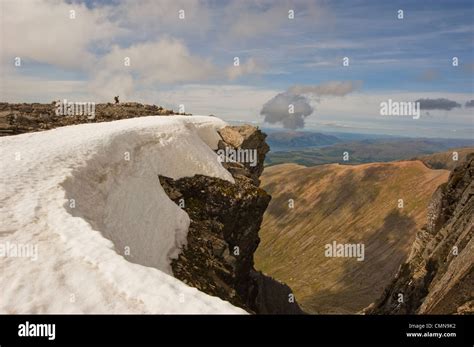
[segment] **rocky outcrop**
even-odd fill
[[[138,117],[160,115],[174,115],[179,114],[172,110],[166,109],[160,106],[152,105],[147,105],[134,102],[129,102],[117,104],[106,103],[104,104],[95,104],[94,115],[59,115],[56,114],[56,105],[54,102],[50,104],[32,103],[13,104],[9,103],[0,103],[0,136],[21,134],[22,133],[33,132],[51,129],[62,126],[78,124],[110,121]]]
[[[160,175],[160,182],[169,197],[185,210],[191,219],[186,246],[177,259],[172,262],[173,273],[176,278],[211,295],[217,296],[252,313],[269,314],[299,314],[303,313],[295,301],[289,287],[255,270],[253,256],[260,240],[258,234],[264,213],[271,198],[265,191],[258,187],[258,177],[263,170],[263,160],[268,147],[264,141],[266,135],[254,127],[227,127],[220,131],[222,138],[219,148],[227,146],[234,148],[256,149],[258,153],[258,164],[250,167],[243,163],[223,161],[223,165],[229,169],[235,179],[235,183],[216,178],[199,175],[174,180]]]
[[[251,162],[245,162],[241,163],[237,162],[224,162],[223,164],[235,177],[236,175],[245,176],[251,178],[257,187],[260,183],[259,178],[263,171],[264,167],[264,162],[266,154],[271,149],[265,141],[266,135],[255,127],[248,125],[241,126],[228,126],[220,130],[219,133],[223,139],[218,144],[218,149],[225,152],[226,149],[255,151],[256,155],[256,166]]]
[[[418,233],[408,260],[401,267],[398,273],[381,298],[367,309],[366,314],[457,314],[474,313],[474,242],[473,238],[474,228],[474,155],[470,154],[465,162],[459,165],[453,170],[447,183],[440,186],[434,195],[428,211],[428,221],[426,227]]]

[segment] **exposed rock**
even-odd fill
[[[94,118],[87,115],[56,115],[56,105],[54,102],[49,104],[44,104],[36,103],[30,104],[24,103],[20,104],[0,103],[0,136],[11,135],[52,129],[57,127],[77,124],[110,121],[137,117],[161,115],[174,115],[179,114],[172,110],[164,109],[163,107],[154,105],[146,105],[134,102],[129,102],[117,104],[96,104]]]
[[[370,314],[460,314],[473,313],[474,287],[474,243],[473,239],[474,227],[474,154],[467,157],[466,162],[456,167],[451,174],[448,182],[438,188],[429,207],[427,224],[424,230],[420,231],[414,243],[409,259],[401,267],[393,282],[388,286],[383,296],[365,311]]]
[[[184,202],[184,208],[191,220],[187,238],[187,245],[178,258],[172,262],[173,273],[175,277],[211,295],[217,296],[250,312],[265,313],[301,313],[296,303],[288,303],[290,291],[288,287],[254,270],[253,255],[259,243],[258,231],[266,208],[271,198],[261,189],[253,185],[251,181],[237,178],[235,184],[221,179],[198,175],[175,180],[160,175],[160,181],[165,191],[177,204]]]
[[[254,284],[258,289],[255,296],[252,299],[254,306],[259,314],[304,314],[304,313],[296,302],[292,291],[289,286],[257,271],[251,270],[251,278]]]
[[[221,136],[224,142],[225,142],[229,145],[234,147],[235,148],[239,148],[242,144],[244,140],[243,136],[236,130],[231,127],[228,126],[220,130],[219,133]]]
[[[243,164],[236,162],[223,162],[222,164],[224,168],[225,168],[235,177],[243,178],[246,177],[250,179],[251,179],[251,174]]]
[[[265,156],[270,149],[268,145],[265,141],[267,135],[257,128],[249,125],[245,125],[241,126],[228,126],[220,130],[219,133],[222,138],[218,145],[219,150],[223,150],[227,147],[234,149],[255,150],[257,154],[257,163],[254,167],[249,162],[241,163],[248,171],[248,175],[254,182],[257,187],[260,183],[259,177],[263,173]]]
[[[216,178],[199,175],[174,180],[160,175],[160,182],[168,196],[178,204],[185,202],[183,209],[187,212],[191,220],[187,238],[187,245],[177,259],[172,262],[173,273],[176,278],[211,295],[217,296],[252,313],[271,314],[304,314],[295,301],[289,287],[255,270],[253,256],[260,241],[258,234],[264,213],[271,198],[267,193],[256,185],[254,178],[258,170],[251,171],[245,164],[235,163],[222,163],[233,175],[235,183]],[[240,141],[241,146],[252,146],[259,151],[264,151],[261,163],[263,167],[264,153],[269,150],[264,142],[265,135],[255,128],[252,130],[246,127],[245,131],[240,132],[236,126],[229,131],[224,129],[221,133],[226,140],[236,144]],[[235,141],[239,133],[243,138]]]

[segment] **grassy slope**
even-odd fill
[[[453,149],[449,151],[423,156],[414,159],[420,160],[426,164],[429,168],[436,169],[444,169],[451,170],[461,162],[463,162],[468,154],[474,152],[474,148],[463,148]],[[458,152],[458,160],[456,161],[453,160],[453,152]]]
[[[425,222],[427,204],[436,188],[448,179],[448,170],[429,170],[420,160],[388,163],[376,163],[351,166],[332,164],[307,168],[294,164],[283,164],[266,168],[262,177],[262,186],[273,198],[266,212],[260,233],[261,243],[255,255],[256,267],[268,274],[286,283],[293,289],[298,301],[306,311],[316,313],[354,313],[365,307],[381,294],[382,290],[391,279],[409,251],[416,232]],[[354,258],[328,258],[324,256],[324,245],[333,241],[340,243],[365,243],[365,261],[359,262]],[[287,201],[291,198],[295,200],[295,209],[289,209]],[[396,207],[399,198],[404,199],[405,205],[403,209]]]

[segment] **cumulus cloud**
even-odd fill
[[[163,39],[156,42],[148,42],[136,44],[126,48],[116,46],[112,47],[111,51],[100,59],[96,69],[92,73],[89,89],[103,99],[110,99],[115,95],[119,95],[127,99],[134,93],[137,86],[143,87],[147,86],[152,87],[154,83],[166,84],[179,83],[189,81],[196,81],[209,80],[216,77],[220,72],[209,60],[192,55],[183,43],[174,39]],[[125,65],[125,58],[129,64]]]
[[[87,89],[92,96],[93,94],[95,101],[112,101],[114,96],[119,95],[123,101],[130,98],[135,94],[136,84],[131,74],[114,72],[108,70],[104,70],[97,73],[93,79],[88,82]]]
[[[277,95],[264,104],[260,113],[265,116],[264,121],[271,124],[276,124],[281,123],[286,128],[291,129],[304,128],[304,118],[313,113],[314,109],[309,103],[306,97],[299,95],[295,95],[288,92],[284,92]]]
[[[166,88],[162,90],[146,89],[142,95],[144,100],[151,103],[157,102],[165,107],[175,109],[181,104],[185,106],[185,110],[198,115],[204,115],[213,114],[228,120],[244,120],[252,123],[258,120],[257,116],[264,102],[274,96],[278,91],[274,89],[264,89],[247,85],[225,84],[191,84],[189,85],[182,85],[170,88]]]
[[[106,7],[90,9],[84,4],[69,4],[59,1],[31,0],[29,1],[2,1],[2,27],[4,40],[1,52],[2,58],[13,63],[13,57],[21,57],[23,62],[34,61],[69,68],[86,68],[95,64],[95,57],[91,50],[91,46],[95,44],[103,45],[116,35],[124,32],[116,25],[107,19],[108,11]]]
[[[358,89],[362,86],[362,81],[330,81],[317,85],[297,85],[290,87],[288,91],[293,94],[313,94],[319,96],[331,95],[334,96],[344,96]]]
[[[465,107],[468,108],[474,107],[474,99],[473,99],[469,101],[468,100],[465,104]]]
[[[176,35],[203,35],[210,29],[211,21],[210,15],[211,11],[210,5],[208,1],[196,0],[191,1],[187,0],[139,0],[121,0],[113,10],[112,16],[120,21],[121,26],[133,28],[133,34],[135,38],[137,35],[145,37],[145,39],[151,35],[157,35],[172,31]]]
[[[139,43],[126,48],[114,46],[108,54],[101,58],[98,68],[99,71],[107,71],[111,73],[132,73],[144,83],[148,84],[156,82],[165,83],[173,83],[187,81],[193,81],[211,79],[217,75],[217,68],[213,65],[209,59],[205,59],[191,54],[186,46],[179,40],[166,38],[155,42],[151,42]],[[125,59],[130,63],[125,65]]]
[[[233,80],[243,75],[256,74],[260,73],[264,70],[262,64],[256,62],[256,60],[250,57],[247,61],[242,64],[238,66],[232,66],[228,69],[227,73],[229,80]]]
[[[14,57],[21,57],[23,67],[33,63],[47,64],[61,72],[68,71],[82,74],[81,80],[87,79],[87,88],[90,93],[97,94],[99,99],[107,99],[116,94],[126,97],[133,94],[137,88],[157,84],[170,84],[220,80],[234,80],[244,75],[262,72],[262,66],[250,57],[238,67],[231,69],[232,59],[224,66],[215,66],[210,57],[203,57],[190,50],[181,36],[198,35],[205,32],[209,24],[210,3],[206,1],[168,0],[158,1],[144,0],[140,1],[122,0],[111,3],[96,2],[93,6],[87,6],[83,1],[45,0],[30,0],[28,1],[2,1],[1,6],[2,12],[9,15],[3,17],[2,25],[4,38],[0,52],[2,74],[12,79],[17,78],[21,69],[13,67]],[[125,57],[130,58],[130,66],[124,66]],[[184,19],[178,19],[180,9],[184,11]],[[174,37],[169,37],[168,32],[173,32]]]
[[[113,94],[118,94],[126,98],[130,97],[136,90],[137,86],[153,88],[158,84],[170,84],[222,80],[233,80],[243,75],[259,73],[263,68],[251,58],[239,66],[227,68],[215,65],[210,59],[191,54],[186,45],[181,40],[165,38],[155,42],[143,42],[124,48],[117,45],[113,46],[110,52],[100,58],[91,74],[90,90],[103,98],[110,99]],[[129,66],[124,64],[126,58]]]
[[[295,0],[290,1],[286,0],[275,1],[273,0],[254,0],[250,1],[233,1],[227,5],[223,14],[226,23],[229,23],[229,30],[224,34],[232,38],[248,39],[263,35],[278,34],[278,29],[291,24],[288,17],[289,10],[293,10],[295,14],[295,19],[302,25],[320,25],[327,17],[327,11],[322,2],[317,1]]]
[[[456,108],[461,107],[461,105],[455,101],[444,98],[431,99],[427,98],[425,99],[419,99],[414,102],[420,102],[420,109],[423,110],[444,110],[448,111],[454,109],[452,108]]]
[[[313,113],[314,109],[311,104],[311,100],[319,101],[321,97],[328,96],[344,96],[360,88],[363,83],[360,81],[331,81],[316,85],[296,85],[291,87],[286,91],[277,95],[265,103],[262,108],[260,114],[264,116],[264,121],[271,124],[281,124],[285,128],[292,129],[303,128],[305,125],[305,118]],[[310,99],[315,96],[317,99]]]

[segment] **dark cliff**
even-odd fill
[[[461,314],[474,312],[474,242],[472,237],[474,232],[474,156],[472,153],[466,160],[455,168],[451,174],[447,183],[440,186],[433,196],[432,201],[428,209],[428,219],[426,227],[418,233],[408,260],[401,266],[398,273],[381,298],[367,309],[365,313],[374,314]]]
[[[199,175],[174,180],[160,175],[160,182],[171,199],[182,206],[191,219],[186,246],[178,258],[172,262],[173,275],[187,284],[211,295],[217,296],[252,313],[267,314],[299,314],[303,313],[296,302],[289,287],[255,270],[253,256],[260,241],[258,234],[264,213],[271,198],[264,190],[258,187],[259,182],[258,178],[263,170],[264,156],[269,149],[265,141],[265,135],[259,130],[250,126],[226,127],[220,131],[222,139],[219,144],[219,150],[226,148],[256,150],[259,164],[253,166],[248,163],[230,162],[225,161],[222,163],[234,177],[235,183],[216,178]]]

